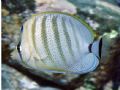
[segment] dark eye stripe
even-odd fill
[[[21,59],[22,59],[22,55],[20,49],[21,41],[23,30],[23,25],[21,28],[20,36],[20,40],[17,46],[17,49]]]
[[[20,46],[21,42],[19,42],[17,46],[17,49],[21,59],[22,59],[22,55],[20,50]]]
[[[99,44],[99,57],[101,58],[102,46],[102,39],[101,37]]]

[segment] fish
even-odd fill
[[[90,72],[95,70],[99,64],[99,61],[101,57],[102,39],[103,38],[98,38],[94,30],[83,20],[80,17],[66,13],[56,12],[41,12],[43,13],[36,14],[32,16],[27,20],[24,22],[21,28],[21,33],[20,40],[18,44],[16,49],[16,53],[18,54],[20,59],[19,61],[23,66],[31,68],[37,71],[46,71],[56,73],[65,73],[82,74]]]

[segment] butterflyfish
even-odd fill
[[[26,21],[24,23],[21,28],[21,36],[16,50],[19,55],[21,60],[19,60],[20,63],[27,67],[29,67],[35,70],[40,70],[45,71],[43,70],[50,71],[56,73],[76,73],[81,74],[90,72],[94,70],[95,70],[99,63],[99,58],[100,60],[101,56],[102,38],[95,39],[96,37],[94,30],[88,25],[80,18],[76,16],[64,13],[54,12],[46,12],[34,15],[31,17]]]

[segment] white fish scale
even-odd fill
[[[36,22],[35,35],[35,43],[38,50],[37,50],[39,54],[41,61],[47,65],[52,66],[53,66],[52,62],[49,58],[47,52],[45,50],[45,46],[43,44],[42,35],[41,30],[42,32],[42,26],[43,28],[42,24],[44,16],[37,16],[39,17],[35,17],[37,18]],[[39,67],[40,67],[40,63],[39,65],[40,61],[36,61],[39,62],[35,64]]]
[[[30,34],[29,36],[30,31],[31,31],[30,27],[28,26],[28,22],[32,22],[29,20],[24,24],[23,29],[25,29],[23,35],[22,33],[22,38],[26,38],[24,39],[22,39],[21,46],[22,50],[21,53],[25,53],[26,54],[22,54],[23,60],[26,64],[33,66],[35,69],[35,65],[31,63],[33,61],[31,60],[32,56],[31,58],[32,53],[32,49],[30,45],[27,43],[31,43],[30,40]],[[28,29],[29,30],[29,34],[28,31]],[[27,29],[26,30],[26,28],[27,28]]]
[[[70,23],[70,17],[66,17],[66,21],[65,21],[68,33],[70,37],[71,41],[71,45],[74,56],[75,60],[73,60],[74,64],[76,60],[77,62],[80,58],[79,51],[78,53],[77,45],[74,34],[75,30],[74,31]]]
[[[28,37],[28,41],[26,41],[30,43],[29,44],[30,49],[29,47],[30,52],[30,56],[27,62],[29,64],[33,67],[36,68],[35,61],[34,59],[33,61],[33,56],[36,55],[35,49],[33,45],[34,45],[33,42],[33,38],[32,37],[33,33],[33,29],[34,29],[33,25],[35,22],[35,18],[33,18],[29,20],[29,23],[27,23],[28,33],[27,31]],[[30,24],[30,25],[29,26],[29,24]]]
[[[76,37],[76,38],[78,41],[78,46],[77,45],[74,47],[78,47],[79,46],[80,47],[75,49],[77,49],[75,55],[77,55],[76,58],[77,58],[77,62],[74,62],[77,63],[79,62],[80,63],[79,66],[81,68],[83,68],[83,60],[82,59],[84,55],[84,51],[80,49],[84,48],[82,49],[87,49],[83,44],[83,42],[79,32],[78,33],[79,29],[79,27],[78,29],[75,25],[76,22],[72,21],[74,20],[70,18],[69,22],[67,23],[72,23],[69,25],[73,27],[71,28],[75,30],[71,30],[73,31],[72,34],[74,33]],[[74,35],[73,34],[73,36],[74,36]],[[76,42],[77,42],[77,41],[76,40]],[[74,64],[73,63],[73,65],[74,65]]]
[[[98,64],[98,60],[96,56],[95,58],[95,55],[91,53],[87,54],[89,55],[85,55],[87,56],[83,58],[84,60],[83,66],[85,67],[81,68],[80,67],[80,63],[79,62],[74,65],[68,69],[72,71],[72,72],[81,73],[85,73],[91,71],[93,71]],[[88,62],[89,62],[89,63],[88,64]]]
[[[30,37],[32,42],[33,43],[31,48],[33,48],[32,52],[32,56],[31,59],[35,62],[33,62],[35,65],[37,69],[39,64],[39,66],[44,65],[45,64],[41,61],[40,57],[41,59],[41,57],[38,51],[40,50],[36,47],[36,40],[35,42],[36,38],[36,34],[35,36],[36,32],[36,25],[38,17],[37,19],[35,16],[33,20],[32,18],[32,22],[31,26],[32,24],[31,29],[32,29],[31,32],[29,30],[30,35],[29,39]],[[38,26],[40,26],[39,24]],[[39,29],[38,31],[40,31]],[[36,63],[37,61],[37,65]],[[38,34],[38,36],[39,36],[39,35]]]
[[[77,32],[77,28],[75,28],[75,24],[74,26],[72,19],[69,19],[69,23],[68,21],[69,26],[72,26],[71,30],[72,28],[72,32],[74,35],[73,34],[74,38],[75,45],[73,45],[74,47],[75,56],[77,59],[77,61],[79,61],[81,57],[81,52],[80,49],[81,49],[80,45],[81,47],[80,43],[81,45],[80,39],[81,41],[81,37],[78,37],[81,35]],[[70,17],[69,16],[69,18],[70,18]]]
[[[54,34],[52,24],[52,19],[56,17],[52,15],[48,15],[50,16],[47,16],[46,23],[46,28],[47,36],[48,46],[50,51],[55,63],[56,63],[56,66],[59,67],[63,68],[65,65],[63,62],[63,59],[62,61],[57,47],[57,45],[55,39],[55,34],[54,36],[55,32]]]
[[[70,59],[72,59],[72,57],[68,49],[68,47],[65,36],[63,31],[62,20],[62,15],[58,15],[60,16],[57,18],[57,23],[58,25],[56,26],[60,27],[58,29],[60,38],[61,46],[62,50],[66,60],[67,64],[67,65],[71,65],[73,62],[74,61]]]
[[[89,52],[88,47],[90,43],[86,42],[85,39],[85,38],[89,36],[89,35],[85,35],[88,34],[84,31],[87,31],[81,28],[83,27],[81,23],[80,23],[76,20],[74,18],[70,18],[73,20],[73,24],[74,26],[72,27],[76,28],[76,35],[79,41],[80,48],[80,52],[81,56],[84,56],[84,54]],[[89,37],[89,38],[90,38],[91,37]]]
[[[21,50],[22,48],[21,53],[25,53],[27,54],[22,54],[23,61],[25,62],[29,59],[30,55],[29,47],[28,42],[28,36],[26,34],[27,32],[26,27],[26,23],[28,22],[26,22],[23,27],[24,31],[24,33],[22,33],[22,38],[23,38],[25,39],[22,39],[21,44]]]
[[[26,60],[28,60],[30,56],[30,52],[28,46],[28,44],[24,42],[26,42],[26,40],[24,40],[21,42],[25,44],[21,44],[21,50],[22,48],[21,53],[25,53],[27,54],[22,54],[23,61],[26,62]]]
[[[85,48],[87,47],[83,46],[83,42],[84,42],[82,38],[78,29],[80,29],[76,27],[76,22],[73,21],[73,19],[71,19],[71,22],[73,26],[71,27],[74,27],[75,31],[74,29],[77,40],[78,38],[79,49],[80,47],[79,52],[79,54],[80,60],[84,54],[84,50],[83,52],[82,49],[87,49]]]
[[[88,44],[92,43],[94,38],[92,32],[91,34],[90,29],[89,31],[87,27],[84,26],[86,25],[84,25],[80,22],[77,20],[76,20],[73,18],[76,23],[76,27],[80,28],[79,29],[80,34],[81,32],[82,39],[88,43]]]
[[[87,54],[89,53],[88,47],[89,45],[89,43],[88,43],[83,39],[88,36],[84,34],[87,32],[83,32],[86,30],[83,30],[81,25],[78,24],[77,20],[74,20],[73,18],[70,20],[73,20],[72,25],[73,23],[73,26],[75,29],[76,36],[79,41],[79,43],[80,51],[79,49],[80,55],[79,54],[80,57],[77,63],[79,63],[79,67],[80,69],[84,68],[84,59],[83,59],[86,55]],[[77,70],[77,69],[76,68],[76,70]]]
[[[43,17],[42,16],[40,17],[36,17],[36,21],[35,30],[35,43],[37,50],[38,48],[37,52],[39,53],[40,59],[44,59],[48,56],[47,55],[45,52],[44,48],[41,37],[41,31],[42,29],[41,25]]]
[[[90,68],[86,70],[82,70],[84,71],[84,73],[92,71],[98,66],[99,62],[98,58],[93,54],[93,58],[90,60],[93,60],[93,63],[92,63]],[[85,64],[88,64],[88,62],[87,60]],[[90,57],[89,56],[89,58],[90,58]]]
[[[83,69],[82,70],[84,73],[92,71],[96,68],[97,65],[98,67],[99,62],[97,57],[92,53],[89,53],[89,57],[86,58],[84,65],[85,66],[88,68],[86,70],[85,68]],[[89,64],[88,62],[89,60]]]
[[[36,69],[38,69],[38,66],[39,68],[43,68],[41,66],[45,64],[41,61],[41,59],[40,59],[41,57],[40,57],[40,54],[38,52],[39,51],[40,47],[38,48],[36,47],[36,43],[35,40],[36,40],[35,30],[36,31],[36,23],[38,22],[36,20],[37,20],[36,17],[33,18],[30,21],[28,21],[28,23],[27,23],[29,27],[27,29],[29,29],[27,33],[28,34],[28,38],[30,39],[28,40],[30,43],[28,45],[30,46],[30,49],[29,50],[31,50],[31,53],[30,53],[31,54],[29,59],[28,62],[26,60],[27,64],[29,64],[32,67]],[[40,31],[40,30],[37,30],[37,31]],[[36,48],[37,48],[37,51],[36,51]],[[40,25],[37,25],[40,26]],[[31,24],[29,25],[29,24]],[[38,35],[39,36],[39,35]],[[35,44],[34,43],[35,43]],[[29,45],[30,44],[30,45]]]

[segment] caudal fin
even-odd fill
[[[97,56],[99,58],[101,58],[102,46],[102,38],[101,38],[98,40],[93,42],[91,48],[91,52]]]

